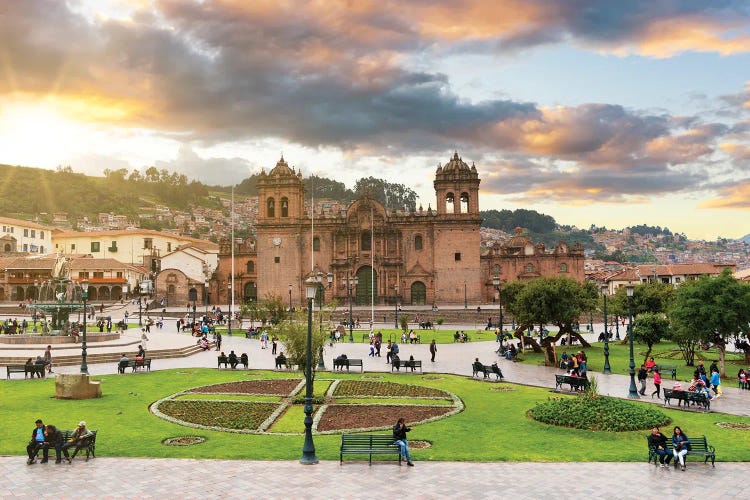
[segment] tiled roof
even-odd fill
[[[56,230],[54,231],[53,238],[94,238],[99,237],[134,236],[151,236],[170,237],[182,241],[191,243],[205,247],[218,249],[218,245],[212,242],[185,236],[176,235],[171,233],[145,229],[129,229],[127,230],[111,230],[87,232]]]
[[[46,230],[51,230],[51,228],[47,227],[31,221],[29,221],[4,217],[0,217],[0,224],[8,224],[16,226],[21,226],[31,228]]]

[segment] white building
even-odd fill
[[[0,217],[0,253],[4,254],[15,253],[26,253],[44,255],[52,252],[51,229],[34,222],[3,217]]]

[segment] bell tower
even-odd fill
[[[478,195],[480,180],[474,163],[470,168],[459,156],[456,151],[453,156],[445,166],[438,165],[435,176],[434,184],[437,200],[437,211],[439,215],[466,214],[476,217],[479,215]]]

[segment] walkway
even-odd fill
[[[51,498],[55,497],[100,498],[186,499],[305,498],[316,499],[349,498],[387,499],[396,498],[491,498],[608,499],[652,498],[658,490],[658,497],[705,500],[747,498],[742,486],[749,466],[743,463],[719,463],[716,468],[690,462],[685,472],[672,469],[661,469],[645,463],[495,463],[417,462],[415,467],[399,467],[394,463],[383,463],[370,466],[360,462],[322,462],[314,466],[304,466],[294,461],[243,461],[168,459],[98,458],[87,463],[77,460],[72,464],[38,464],[27,466],[22,457],[0,457],[0,498]]]

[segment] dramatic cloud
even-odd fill
[[[165,169],[171,172],[178,171],[185,174],[190,180],[194,179],[209,185],[215,185],[227,183],[237,184],[251,175],[258,168],[253,168],[247,160],[240,158],[202,158],[192,150],[189,146],[183,145],[179,150],[177,157],[174,161],[157,161],[155,165],[157,169]]]
[[[700,204],[700,208],[713,208],[736,209],[750,209],[750,179],[743,179],[735,184],[723,188],[719,193],[719,198],[708,200]]]

